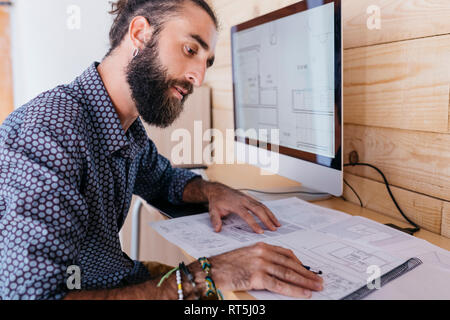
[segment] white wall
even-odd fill
[[[13,64],[14,98],[14,104],[16,108],[24,104],[42,92],[62,84],[69,83],[79,75],[94,61],[101,61],[109,47],[108,34],[112,21],[112,16],[107,13],[111,10],[110,0],[15,0],[11,9],[12,56]]]

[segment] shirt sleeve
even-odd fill
[[[76,144],[70,138],[53,136],[35,127],[14,135],[5,134],[6,124],[1,131],[2,138],[0,142],[0,299],[62,299],[67,292],[66,280],[68,266],[75,264],[81,242],[86,234],[88,217],[88,208],[77,186],[79,182],[79,161],[72,156],[68,149]]]
[[[169,160],[159,154],[156,147],[150,139],[146,148],[140,161],[137,177],[134,189],[134,193],[149,202],[156,199],[164,199],[173,204],[183,204],[183,193],[186,185],[193,179],[200,176],[188,170],[176,168],[172,167]]]

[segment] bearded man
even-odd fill
[[[162,198],[174,204],[208,202],[213,228],[220,233],[223,217],[233,213],[239,214],[257,233],[263,232],[255,216],[271,231],[281,225],[267,207],[247,196],[222,184],[207,182],[189,171],[172,168],[169,161],[158,154],[154,144],[146,134],[140,118],[151,125],[167,127],[181,114],[185,100],[194,88],[202,85],[207,68],[213,64],[218,30],[216,16],[204,0],[120,0],[113,4],[115,19],[110,32],[111,49],[100,64],[94,63],[71,83],[43,93],[10,115],[0,130],[0,299],[176,299],[180,297],[179,287],[182,283],[181,296],[186,299],[205,298],[210,287],[199,261],[188,265],[181,276],[172,274],[159,286],[163,273],[149,271],[143,262],[131,260],[121,249],[119,233],[128,212],[132,195],[137,195],[149,202]],[[295,297],[309,297],[312,290],[322,290],[322,278],[305,269],[291,250],[259,243],[253,246],[208,258],[209,278],[221,291],[263,289]],[[67,271],[70,266],[78,266],[81,271],[81,290],[70,291],[67,286]]]

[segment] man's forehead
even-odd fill
[[[173,28],[171,31],[176,32],[183,36],[196,40],[204,49],[213,52],[217,41],[217,36],[218,32],[214,22],[206,11],[194,4],[185,4],[179,14],[176,15],[166,23],[166,27]]]

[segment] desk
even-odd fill
[[[280,176],[272,175],[260,175],[260,169],[249,165],[213,165],[206,172],[210,180],[220,182],[237,189],[263,189],[301,186],[296,182]],[[341,211],[353,215],[362,216],[384,224],[387,223],[393,223],[402,227],[410,227],[408,223],[403,222],[399,213],[399,220],[380,214],[339,198],[333,198],[328,200],[315,202],[315,204],[332,209]],[[425,230],[422,230],[414,235],[446,250],[450,250],[450,239]],[[151,241],[153,247],[164,248],[164,254],[179,254],[179,249],[154,232]],[[245,299],[255,299],[246,292],[230,292],[224,293],[226,300]],[[158,213],[155,220],[167,219]],[[187,261],[193,261],[194,259],[186,254],[184,254]],[[154,212],[155,210],[146,204],[144,206],[148,209]],[[391,201],[387,196],[385,201]]]

